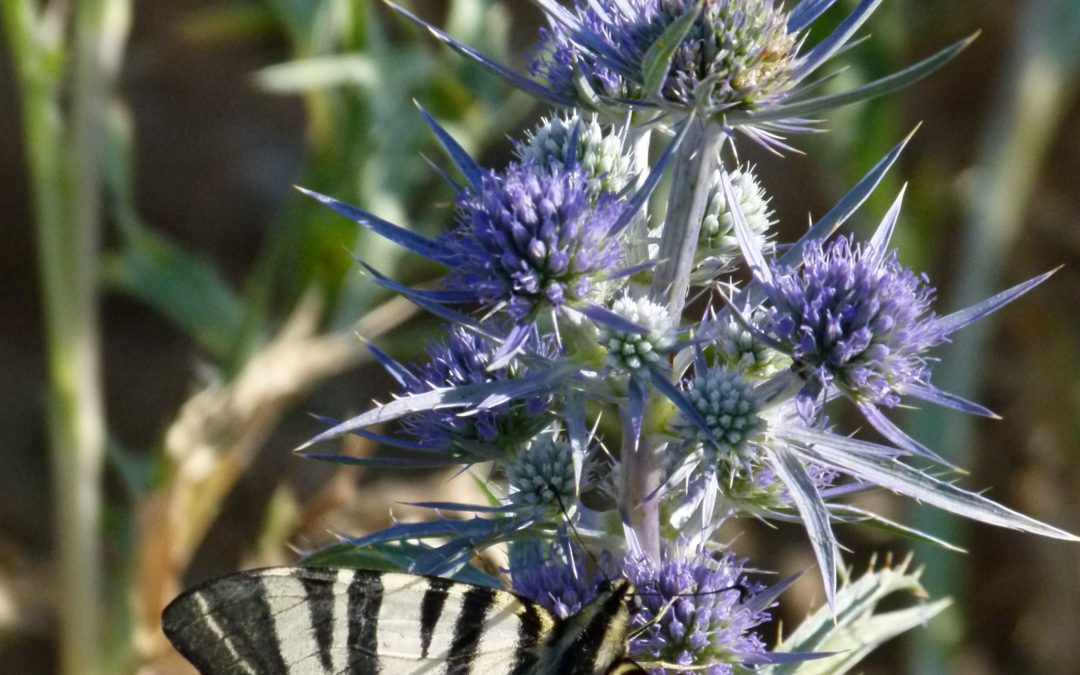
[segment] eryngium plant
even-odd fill
[[[866,242],[839,231],[892,167],[907,141],[896,146],[797,241],[781,245],[773,233],[766,179],[734,161],[736,130],[774,149],[786,147],[781,133],[811,128],[805,116],[888,91],[923,76],[960,50],[962,42],[911,68],[841,95],[816,95],[812,75],[851,41],[879,1],[864,0],[826,37],[810,46],[805,30],[833,1],[803,0],[787,10],[769,0],[580,0],[568,6],[536,0],[550,20],[531,56],[533,79],[511,72],[395,5],[449,46],[558,107],[516,143],[516,159],[500,167],[482,168],[428,113],[421,111],[455,167],[454,226],[435,240],[327,196],[307,193],[340,213],[445,270],[435,288],[408,288],[361,261],[373,282],[407,297],[448,324],[446,337],[432,341],[424,363],[404,365],[374,347],[375,355],[402,388],[397,398],[329,428],[300,449],[305,455],[358,464],[399,467],[468,466],[483,462],[487,504],[432,503],[432,522],[404,524],[342,543],[316,556],[320,563],[333,562],[334,552],[389,551],[409,572],[479,578],[469,561],[479,548],[508,546],[507,585],[563,616],[572,613],[613,577],[627,577],[639,591],[631,654],[674,672],[731,672],[824,657],[806,645],[834,644],[817,629],[768,651],[758,630],[789,581],[768,585],[714,535],[724,522],[739,515],[802,523],[818,561],[828,610],[857,610],[835,626],[872,646],[941,610],[943,602],[891,613],[888,628],[870,628],[878,599],[895,590],[919,590],[915,575],[887,568],[841,588],[835,523],[862,522],[946,546],[950,545],[846,502],[852,492],[882,488],[978,521],[1060,539],[1077,538],[964,489],[946,474],[956,468],[891,422],[887,413],[908,398],[988,417],[994,413],[933,386],[934,349],[956,331],[1021,296],[1051,276],[1045,273],[956,313],[938,315],[931,281],[904,266],[890,242],[900,216],[900,197]],[[359,458],[311,450],[312,446],[350,432],[374,438],[406,454]],[[824,415],[827,407],[853,406],[886,443],[865,441],[857,429],[838,428]],[[648,204],[670,165],[671,185],[665,217],[650,223]],[[396,420],[401,433],[384,435],[371,427]],[[449,510],[484,514],[466,521],[443,517]],[[663,150],[650,163],[649,138],[663,139]],[[843,672],[859,660],[846,657],[830,672]]]

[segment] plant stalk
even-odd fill
[[[74,6],[73,42],[67,54],[63,40],[65,13],[50,5],[39,14],[33,1],[14,0],[2,4],[3,19],[20,97],[25,152],[37,241],[45,327],[49,389],[48,432],[52,469],[57,562],[63,602],[58,603],[61,671],[72,675],[104,673],[105,606],[101,547],[102,473],[106,437],[98,308],[98,276],[100,233],[101,147],[105,106],[110,84],[105,65],[110,58],[115,66],[120,49],[115,39],[117,26],[126,34],[123,9],[129,0],[84,0]],[[69,116],[63,108],[65,81],[71,82]],[[69,73],[57,65],[69,65]]]
[[[651,295],[655,302],[666,305],[672,317],[680,317],[685,304],[698,245],[699,234],[710,191],[712,173],[717,167],[717,154],[725,137],[721,128],[692,115],[684,121],[691,126],[673,160],[674,168],[659,253],[659,263],[654,274]]]

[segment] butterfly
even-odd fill
[[[354,673],[368,675],[426,674],[455,675],[628,675],[648,672],[627,656],[634,588],[629,580],[619,579],[603,584],[596,598],[577,613],[562,620],[536,603],[506,591],[439,578],[404,573],[305,567],[281,567],[241,572],[211,580],[184,592],[163,611],[163,629],[170,642],[205,675],[321,675]]]

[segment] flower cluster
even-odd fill
[[[545,412],[551,404],[551,396],[538,395],[505,402],[478,410],[474,415],[464,416],[435,409],[420,411],[405,420],[405,427],[423,446],[449,448],[456,445],[497,444],[511,444],[528,440],[546,425]],[[427,349],[428,360],[406,372],[402,387],[409,394],[423,394],[433,390],[514,381],[528,376],[528,370],[521,364],[494,371],[488,368],[496,347],[484,339],[459,327],[453,327],[444,340],[433,342]]]
[[[557,115],[545,119],[536,127],[527,133],[527,140],[519,148],[518,153],[522,161],[544,165],[551,163],[562,165],[576,162],[589,178],[589,194],[620,193],[626,188],[634,170],[632,153],[625,148],[625,138],[611,129],[605,131],[594,114],[584,118],[576,114],[561,116]],[[576,153],[569,152],[576,144]]]
[[[569,98],[576,98],[581,87],[607,98],[637,100],[658,94],[658,100],[675,106],[716,110],[752,106],[792,87],[797,37],[787,31],[787,17],[769,0],[718,1],[702,4],[694,0],[603,0],[599,2],[575,2],[576,26],[557,25],[546,34],[530,69],[545,81],[553,90]],[[676,48],[669,67],[656,92],[648,91],[644,76],[651,47],[686,16],[692,20]]]
[[[608,236],[622,210],[615,195],[603,192],[594,202],[589,196],[589,178],[583,169],[548,163],[514,163],[501,172],[487,172],[476,187],[465,191],[458,201],[459,225],[441,240],[458,264],[446,280],[449,288],[474,293],[480,303],[490,307],[504,306],[513,319],[532,316],[544,307],[560,307],[567,303],[588,299],[595,290],[597,281],[623,259],[618,242]]]
[[[640,326],[643,331],[629,331],[603,325],[599,328],[597,339],[606,351],[606,364],[614,372],[640,374],[649,369],[658,367],[663,361],[665,353],[676,343],[675,326],[665,307],[645,298],[634,299],[629,296],[623,296],[615,301],[611,310],[618,316],[636,326]]]
[[[720,172],[713,173],[711,188],[699,236],[698,263],[695,273],[695,281],[706,281],[737,269],[741,255],[734,227],[734,208],[728,205],[727,196],[722,188]],[[761,247],[768,252],[772,249],[768,231],[773,223],[766,196],[753,171],[746,168],[733,170],[729,176],[740,208],[748,226]]]
[[[687,667],[682,673],[702,672],[717,675],[732,673],[732,665],[744,663],[764,652],[764,642],[754,628],[768,621],[768,613],[744,601],[762,590],[763,585],[749,582],[743,577],[743,565],[730,553],[714,557],[703,549],[676,543],[662,551],[660,561],[645,554],[631,557],[623,561],[624,574],[636,585],[642,605],[634,617],[634,625],[643,631],[631,645],[631,652],[643,660]]]
[[[750,458],[756,446],[756,438],[764,426],[759,414],[760,404],[751,386],[736,372],[720,367],[705,370],[697,374],[691,382],[687,397],[696,412],[705,425],[699,426],[682,416],[675,425],[681,436],[696,440],[703,444],[707,458],[713,461],[736,462]]]
[[[886,254],[842,236],[827,244],[815,242],[808,246],[799,267],[774,265],[771,280],[762,285],[771,302],[763,327],[790,355],[800,376],[817,381],[822,389],[831,384],[859,399],[894,408],[905,384],[929,382],[929,366],[924,352],[946,340],[946,333],[931,309],[935,292],[926,279],[900,265],[895,251]]]
[[[1077,537],[1006,508],[939,475],[948,462],[904,433],[886,414],[908,398],[971,413],[993,413],[932,385],[933,353],[952,333],[1018,298],[1050,276],[1041,275],[955,314],[937,314],[930,280],[904,267],[889,240],[899,221],[899,198],[865,242],[835,230],[851,218],[901,154],[900,143],[797,241],[778,243],[768,199],[755,172],[736,163],[736,129],[774,148],[785,147],[781,133],[809,129],[806,117],[914,80],[938,66],[959,46],[865,88],[833,95],[813,91],[809,76],[849,44],[878,2],[864,1],[808,49],[803,37],[833,0],[803,0],[785,10],[771,0],[575,0],[571,6],[537,0],[550,22],[532,58],[532,78],[513,72],[396,6],[447,45],[546,101],[571,110],[550,114],[515,144],[516,158],[503,166],[483,169],[427,112],[423,113],[454,165],[454,225],[436,240],[320,194],[311,196],[446,271],[436,283],[415,289],[392,281],[364,260],[371,278],[453,325],[428,347],[426,363],[406,367],[374,346],[377,359],[402,386],[398,397],[333,426],[302,448],[348,433],[364,434],[408,455],[361,458],[319,454],[320,458],[383,466],[484,466],[486,504],[431,503],[432,523],[403,523],[349,543],[354,547],[407,545],[407,571],[477,578],[469,562],[478,548],[505,544],[513,589],[560,617],[571,617],[611,594],[611,579],[626,579],[634,586],[633,601],[600,612],[627,634],[626,656],[649,671],[728,673],[731,669],[820,658],[816,642],[767,650],[757,631],[785,584],[765,588],[716,534],[728,519],[742,515],[802,524],[818,562],[827,604],[839,607],[837,523],[864,522],[933,539],[844,500],[852,492],[881,488],[975,520],[1065,540]],[[825,406],[851,406],[879,435],[868,441],[859,427],[833,428]],[[670,177],[666,208],[654,199],[663,178]],[[467,520],[442,516],[447,510],[484,514]],[[372,429],[397,421],[404,435]]]
[[[637,633],[629,642],[629,654],[641,663],[664,663],[679,673],[705,672],[714,675],[731,673],[733,665],[754,661],[765,653],[764,640],[755,629],[769,620],[768,608],[751,600],[765,589],[763,585],[746,579],[742,563],[731,553],[713,554],[700,547],[679,540],[665,547],[658,560],[642,553],[627,555],[616,564],[609,558],[590,576],[582,563],[567,561],[568,556],[555,549],[536,564],[521,566],[511,571],[512,588],[515,592],[542,605],[559,617],[570,617],[594,600],[600,591],[618,578],[629,579],[636,589],[637,600],[631,624]],[[652,672],[663,673],[663,669],[653,667]]]
[[[547,435],[532,440],[527,447],[521,449],[507,469],[507,475],[511,499],[561,512],[574,502],[577,485],[572,447]]]

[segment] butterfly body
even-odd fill
[[[502,590],[418,575],[359,570],[288,567],[241,572],[207,582],[180,595],[162,614],[165,633],[181,653],[205,675],[376,675],[421,674],[442,675],[617,675],[646,672],[626,657],[630,620],[629,600],[635,591],[625,579],[614,583],[577,614],[560,620],[538,604]]]

